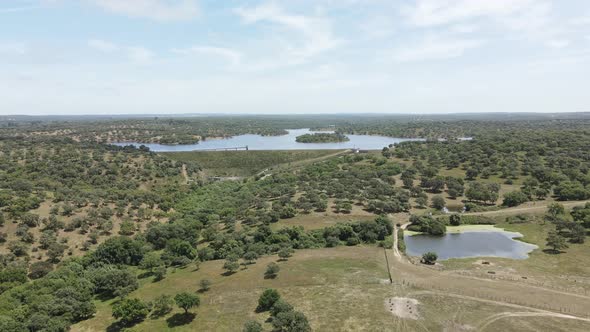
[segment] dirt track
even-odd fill
[[[531,204],[539,203],[538,205],[534,205],[525,207],[521,207],[507,208],[493,211],[477,212],[465,213],[461,215],[487,215],[491,216],[498,215],[507,215],[523,213],[527,213],[544,212],[549,204],[553,203],[555,202],[535,202]],[[580,201],[557,202],[568,208],[572,208],[576,206],[581,206],[589,202],[590,200]]]
[[[590,322],[590,319],[584,318],[568,315],[550,312],[503,312],[489,317],[485,319],[479,327],[477,331],[484,331],[488,326],[501,319],[512,317],[550,317],[568,319],[572,319],[581,321]]]

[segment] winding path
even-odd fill
[[[463,215],[487,215],[491,216],[496,215],[513,214],[524,213],[541,212],[545,210],[549,204],[557,202],[561,204],[567,208],[572,208],[576,206],[581,206],[587,203],[590,203],[590,200],[586,200],[584,201],[570,201],[564,202],[554,201],[550,201],[538,202],[541,204],[532,206],[520,207],[506,208],[498,210],[491,211],[477,212],[471,212],[461,214]]]
[[[396,224],[393,231],[393,251],[394,255],[398,261],[402,262],[405,261],[402,254],[400,252],[398,248],[398,234],[399,230],[397,229],[402,228],[400,229],[405,230],[410,223],[408,222],[407,222],[398,227]]]
[[[557,313],[546,311],[540,312],[505,312],[496,314],[489,317],[484,320],[479,326],[478,331],[484,331],[488,326],[501,319],[513,317],[550,317],[566,319],[571,319],[581,321],[590,322],[590,319],[569,315]]]

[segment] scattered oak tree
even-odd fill
[[[198,307],[200,304],[200,299],[197,295],[186,292],[184,292],[177,294],[174,298],[174,300],[177,306],[183,309],[185,314],[187,314],[189,309],[193,308],[194,307]]]
[[[121,300],[113,305],[113,309],[112,314],[114,318],[119,319],[120,322],[125,325],[130,325],[141,321],[146,318],[150,311],[148,305],[140,300],[135,298],[133,299],[126,299]]]

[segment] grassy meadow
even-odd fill
[[[272,151],[202,151],[180,152],[173,152],[161,153],[172,159],[184,162],[196,162],[208,176],[251,176],[271,167],[283,164],[291,164],[297,162],[324,157],[340,152],[342,150],[274,150]]]

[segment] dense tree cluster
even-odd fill
[[[423,216],[412,215],[410,218],[410,226],[406,229],[413,231],[421,232],[432,235],[444,235],[446,232],[446,225],[444,220],[432,217],[427,215]]]
[[[504,205],[513,206],[535,199],[543,199],[552,194],[559,200],[581,200],[590,198],[590,151],[588,126],[583,127],[584,120],[577,124],[567,121],[550,122],[510,123],[503,128],[496,131],[477,129],[477,136],[472,140],[431,140],[424,142],[403,142],[386,151],[385,155],[413,161],[412,167],[404,171],[402,178],[406,187],[411,188],[414,179],[421,173],[421,187],[434,193],[439,192],[446,187],[450,197],[457,197],[463,194],[463,181],[468,181],[465,197],[470,200],[484,204],[495,203],[498,198],[498,181],[489,181],[497,177],[507,184],[512,184],[519,179],[522,184],[520,190],[505,194]],[[461,169],[465,175],[464,179],[444,177],[435,175],[442,169],[457,169]]]
[[[296,137],[296,142],[303,143],[324,143],[343,142],[350,141],[348,137],[338,132],[333,133],[319,133],[307,134],[301,135]]]

